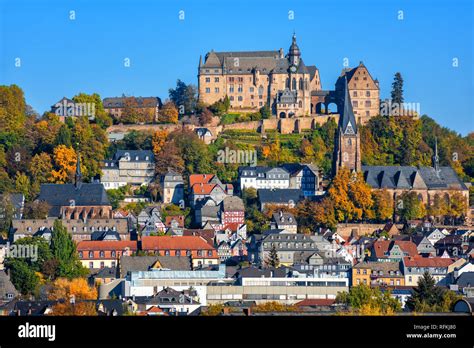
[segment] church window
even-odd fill
[[[292,90],[296,90],[297,85],[296,84],[296,80],[297,79],[293,78],[292,83]]]
[[[285,86],[286,84],[286,88],[290,88],[290,84],[289,79],[288,77],[286,80]]]
[[[304,89],[303,83],[303,79],[301,77],[299,80],[299,89],[302,90]]]

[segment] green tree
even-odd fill
[[[39,284],[40,279],[33,269],[22,259],[12,258],[7,260],[7,266],[9,270],[10,274],[10,278],[12,282],[15,287],[21,294],[25,295],[32,294],[36,289]]]
[[[87,273],[87,269],[83,268],[79,260],[76,249],[76,245],[72,239],[71,235],[67,231],[60,220],[55,220],[51,238],[51,249],[53,256],[58,262],[57,277],[65,277],[70,279],[73,278],[83,276]]]
[[[407,301],[406,305],[411,310],[419,312],[429,312],[450,311],[453,304],[458,298],[442,287],[436,286],[436,282],[429,272],[425,271],[422,277],[420,277],[416,288],[414,288],[411,296]]]
[[[364,284],[351,287],[349,292],[338,293],[336,297],[336,302],[345,304],[358,313],[364,315],[386,315],[401,311],[401,304],[396,298],[392,298],[390,291],[386,291],[382,292],[379,288],[372,288]]]
[[[71,139],[72,137],[70,129],[66,124],[63,124],[60,128],[56,138],[55,140],[55,144],[56,146],[60,145],[64,145],[68,147],[72,147],[72,141]]]
[[[271,111],[270,107],[266,104],[264,106],[260,108],[259,112],[261,116],[262,119],[269,119],[271,116]]]
[[[392,104],[396,104],[400,108],[403,102],[404,102],[403,93],[403,79],[400,73],[398,72],[394,75],[394,80],[392,84],[391,98]]]
[[[279,266],[280,262],[279,258],[278,253],[274,245],[272,245],[272,247],[268,255],[268,257],[266,261],[266,265],[269,267],[273,267],[275,268]]]
[[[397,206],[397,213],[400,217],[402,221],[405,221],[413,219],[418,219],[422,218],[426,216],[426,211],[424,203],[419,198],[416,192],[412,191],[410,192],[406,192],[401,195],[398,199],[396,204]]]
[[[193,85],[188,85],[182,81],[178,79],[176,84],[176,88],[173,89],[169,89],[169,98],[176,106],[180,115],[187,115],[191,114],[195,111],[197,103],[197,88]]]

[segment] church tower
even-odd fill
[[[356,122],[348,89],[347,78],[345,78],[345,87],[343,105],[340,115],[338,128],[336,132],[334,154],[333,169],[333,173],[335,176],[341,167],[346,167],[353,171],[361,171],[360,140],[360,135],[358,131]]]

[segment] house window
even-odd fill
[[[187,250],[186,252],[186,256],[191,256],[191,250]]]
[[[370,91],[366,91],[366,96],[369,97],[370,97]]]
[[[357,97],[357,91],[353,91],[353,97]]]
[[[214,81],[215,79],[215,82],[219,82],[219,77],[215,77]]]
[[[111,262],[111,267],[116,267],[116,262],[114,261]]]
[[[105,264],[102,260],[100,263],[100,267],[101,269],[105,267]]]
[[[93,258],[94,256],[94,255],[93,251],[89,251],[89,258]]]
[[[212,250],[209,250],[208,252],[208,256],[211,257],[212,255]]]
[[[217,86],[215,89],[215,93],[219,93],[219,89]]]
[[[169,250],[165,250],[165,256],[169,256],[170,255],[170,251]]]
[[[112,252],[111,250],[111,255],[112,257],[116,257],[116,252],[114,249]]]
[[[80,252],[78,254],[80,259],[81,258],[82,259],[83,258],[83,254],[84,253]]]
[[[104,251],[100,251],[100,256],[101,258],[105,257],[105,252]]]
[[[205,80],[206,83],[209,83],[210,82],[210,78],[208,76]]]
[[[206,90],[206,93],[210,93],[210,88],[206,88],[205,92]]]
[[[175,253],[176,256],[181,256],[181,250],[177,250]]]
[[[93,262],[89,262],[89,268],[92,269],[94,268],[93,265],[94,267]]]

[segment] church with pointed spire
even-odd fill
[[[346,78],[344,89],[344,95],[340,108],[342,111],[340,115],[338,128],[336,134],[334,151],[333,172],[335,176],[340,168],[345,167],[352,171],[356,171],[357,172],[361,170],[360,135],[354,114],[348,87],[347,80]]]
[[[47,203],[49,207],[48,217],[53,217],[65,219],[84,220],[96,218],[112,218],[112,207],[102,183],[84,183],[81,167],[80,154],[77,153],[76,168],[73,182],[64,184],[41,184],[38,200]]]

